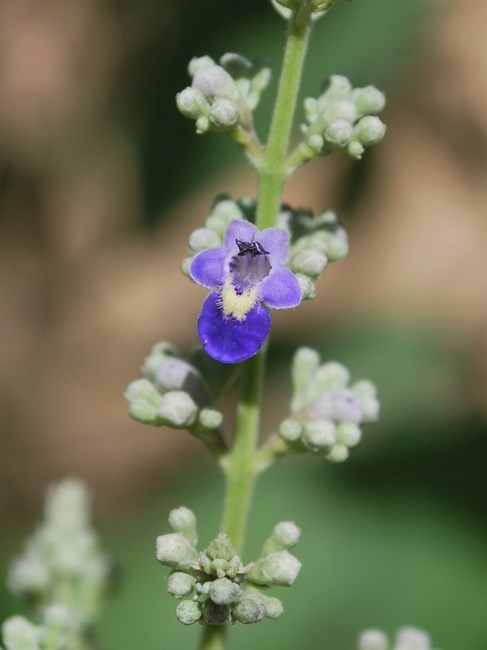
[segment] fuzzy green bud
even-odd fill
[[[34,555],[26,555],[15,559],[10,566],[7,578],[7,587],[11,592],[20,597],[28,599],[38,597],[46,591],[50,582],[49,570],[45,563],[38,557]]]
[[[370,85],[363,88],[355,89],[351,92],[351,99],[355,105],[359,116],[376,114],[384,109],[386,101],[384,93],[380,91],[372,85]]]
[[[353,138],[359,141],[364,147],[376,144],[382,140],[386,131],[386,126],[377,116],[365,116],[357,123],[353,130]]]
[[[198,70],[193,79],[192,88],[201,92],[206,100],[211,103],[217,98],[223,97],[237,101],[239,100],[239,94],[235,82],[225,69],[218,65],[215,65]]]
[[[348,459],[349,454],[349,450],[345,445],[337,443],[331,449],[331,450],[326,453],[322,454],[325,459],[331,462],[335,463],[339,463],[343,462]]]
[[[198,553],[188,540],[182,535],[177,533],[158,536],[156,542],[156,556],[159,562],[171,568],[182,570],[188,570],[198,561]]]
[[[359,160],[362,156],[365,150],[364,146],[357,140],[351,140],[347,148],[347,153],[353,158]]]
[[[210,106],[206,100],[202,92],[196,89],[189,87],[187,87],[176,95],[176,101],[179,111],[185,116],[191,119],[197,120],[199,118],[203,116],[208,116],[210,110]]]
[[[319,251],[314,249],[310,249],[306,250],[303,250],[294,255],[291,261],[291,268],[293,271],[301,273],[308,276],[313,279],[318,277],[324,269],[327,263],[327,259],[325,255]]]
[[[329,362],[319,367],[315,375],[315,384],[317,392],[328,391],[338,388],[342,388],[348,384],[350,376],[348,371],[345,366],[337,362]]]
[[[263,546],[262,556],[266,556],[274,552],[284,550],[288,550],[296,545],[299,541],[301,533],[300,529],[292,522],[281,522],[275,526],[270,536]]]
[[[312,279],[303,274],[297,273],[295,275],[301,290],[302,299],[313,299],[316,295],[316,287]]]
[[[197,622],[202,616],[201,607],[200,603],[196,602],[192,600],[182,600],[178,605],[176,609],[176,615],[178,619],[182,624],[187,625],[191,625]]]
[[[389,646],[388,640],[385,634],[380,630],[370,629],[362,632],[358,640],[358,650],[388,650]]]
[[[341,119],[336,119],[327,126],[323,134],[324,139],[326,143],[334,148],[341,148],[346,146],[352,138],[353,129],[351,125],[348,121]]]
[[[206,133],[209,130],[210,126],[210,122],[207,116],[200,116],[196,121],[195,125],[197,134],[202,134]]]
[[[166,342],[158,342],[153,346],[149,355],[145,359],[142,367],[142,371],[146,378],[153,382],[163,359],[167,356],[176,357],[179,355],[178,349],[170,343]]]
[[[244,624],[251,624],[260,622],[266,614],[266,610],[263,603],[250,597],[245,597],[239,602],[238,602],[232,610],[232,615],[235,619]]]
[[[307,347],[299,347],[293,358],[292,365],[292,376],[293,390],[295,397],[293,400],[292,411],[298,410],[303,407],[301,403],[295,403],[298,396],[305,392],[313,379],[319,367],[320,361],[319,353],[314,349]]]
[[[194,253],[211,248],[221,246],[221,239],[214,230],[212,230],[206,227],[201,227],[192,232],[189,238],[189,247]]]
[[[179,428],[186,428],[192,425],[195,421],[198,409],[196,404],[189,394],[184,391],[175,390],[162,395],[158,412],[162,422],[168,426]]]
[[[221,426],[223,422],[223,415],[221,412],[214,408],[207,407],[202,409],[199,413],[198,422],[203,428],[211,430],[218,430]]]
[[[265,617],[272,620],[276,620],[282,616],[284,609],[282,603],[278,598],[262,595],[263,604],[265,608]]]
[[[188,65],[188,72],[191,77],[193,77],[200,71],[210,67],[215,66],[215,61],[210,57],[206,55],[200,57],[196,57],[192,58]]]
[[[170,512],[168,521],[170,526],[175,533],[179,533],[185,537],[191,545],[196,545],[197,541],[196,522],[196,518],[193,512],[189,509],[183,506],[176,509],[174,509]]]
[[[243,592],[239,585],[225,577],[213,581],[210,586],[208,594],[211,600],[217,605],[230,605],[238,601]]]
[[[303,427],[302,441],[309,450],[316,451],[328,449],[334,445],[336,441],[336,428],[333,422],[328,420],[317,419],[306,422]]]
[[[168,577],[167,590],[171,595],[178,599],[185,598],[189,596],[193,590],[196,582],[195,578],[187,573],[179,572],[174,572]]]
[[[394,650],[431,650],[431,642],[429,636],[423,631],[417,628],[411,627],[406,627],[399,630],[396,636]]]
[[[25,618],[21,616],[12,616],[4,621],[2,628],[2,635],[6,650],[41,650],[42,628],[34,625]]]
[[[239,123],[239,114],[237,105],[231,100],[227,98],[216,98],[212,105],[209,116],[209,120],[214,127],[219,130],[228,130],[233,128]]]
[[[280,424],[279,429],[279,435],[282,439],[291,444],[296,442],[300,440],[302,429],[302,425],[296,420],[290,418],[285,420]]]
[[[344,445],[348,448],[356,446],[360,442],[362,435],[361,429],[356,423],[350,422],[342,422],[337,425],[336,430],[336,437],[337,443]]]
[[[162,397],[152,383],[146,379],[138,379],[130,383],[125,392],[125,396],[129,404],[129,413],[132,418],[143,423],[148,424],[159,425],[163,424],[163,420],[159,412],[162,402]]]
[[[283,550],[268,555],[258,560],[248,574],[248,580],[257,584],[272,586],[289,586],[293,584],[298,575],[302,565],[294,556],[287,551]]]

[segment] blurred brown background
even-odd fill
[[[202,449],[182,433],[145,428],[128,418],[122,392],[155,340],[171,340],[185,352],[197,343],[195,322],[204,293],[178,273],[188,234],[203,221],[215,194],[224,191],[236,197],[255,193],[255,178],[231,144],[216,136],[195,137],[192,124],[175,112],[174,95],[189,81],[184,70],[191,56],[235,50],[251,56],[269,55],[277,78],[283,27],[266,2],[198,2],[115,0],[0,0],[1,281],[2,515],[7,524],[30,520],[40,509],[40,493],[50,481],[71,473],[86,477],[96,494],[98,508],[118,513],[134,507],[184,467],[201,463]],[[304,82],[305,94],[317,94],[321,79],[334,72],[349,74],[354,85],[376,84],[388,94],[386,140],[357,164],[338,156],[313,162],[290,181],[284,197],[289,203],[318,210],[334,208],[350,232],[350,257],[327,270],[318,285],[318,297],[291,313],[274,316],[274,368],[297,343],[319,344],[334,357],[337,348],[358,350],[358,360],[374,353],[381,356],[382,382],[399,387],[384,410],[394,413],[370,444],[361,466],[397,441],[400,451],[407,436],[418,437],[418,427],[394,426],[418,407],[425,418],[420,445],[428,444],[431,418],[445,437],[432,432],[431,445],[486,450],[480,431],[485,417],[486,231],[485,147],[487,132],[486,38],[487,10],[483,0],[424,2],[394,0],[339,5],[317,25]],[[287,385],[272,381],[269,422]],[[414,342],[397,350],[395,332],[414,332]],[[259,116],[262,135],[269,115],[274,85]],[[457,469],[463,477],[473,473],[468,456]],[[357,360],[357,372],[369,367]],[[409,367],[416,353],[419,366]]]

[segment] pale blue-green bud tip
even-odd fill
[[[353,129],[352,125],[348,121],[341,119],[336,119],[325,129],[324,136],[326,143],[334,147],[338,147],[339,148],[344,147],[348,144],[352,137]]]
[[[186,573],[180,572],[174,572],[168,577],[167,590],[172,596],[178,599],[188,597],[193,591],[196,581],[194,577]]]
[[[199,414],[198,419],[199,424],[203,427],[210,430],[218,430],[222,426],[223,420],[223,415],[219,410],[212,408],[209,407],[201,409]]]
[[[138,379],[130,383],[125,392],[125,396],[129,404],[129,412],[132,418],[146,424],[153,424],[158,425],[162,424],[162,419],[159,413],[159,409],[162,403],[162,397],[151,382],[146,379]]]
[[[234,582],[225,577],[213,581],[210,586],[209,591],[209,596],[215,605],[230,605],[238,601],[242,594],[241,588]]]
[[[210,110],[210,106],[206,100],[202,92],[196,89],[189,87],[187,87],[176,95],[176,101],[179,111],[185,116],[191,119],[197,120],[199,118],[203,116],[208,116]]]
[[[263,602],[265,609],[265,617],[272,620],[275,620],[281,617],[284,612],[284,609],[282,603],[278,598],[272,597],[268,597],[263,594]]]
[[[223,97],[237,101],[239,97],[238,89],[233,78],[220,66],[215,65],[198,70],[194,77],[192,84],[192,88],[201,92],[205,99],[211,103],[217,98]]]
[[[40,650],[43,632],[42,628],[34,625],[25,618],[21,616],[12,616],[4,621],[2,628],[2,635],[6,650]]]
[[[389,646],[387,636],[380,630],[370,629],[362,632],[359,637],[357,646],[358,650],[388,650]]]
[[[174,509],[170,512],[168,521],[170,526],[175,533],[180,533],[192,544],[196,544],[197,539],[196,532],[196,518],[193,512],[184,506]]]
[[[197,229],[190,234],[189,241],[189,247],[194,253],[211,248],[221,246],[221,239],[215,231],[207,227],[203,227]]]
[[[295,546],[298,542],[300,538],[301,532],[298,526],[293,522],[287,521],[278,523],[274,528],[271,536],[274,543],[284,549],[289,549]]]
[[[337,442],[349,448],[356,446],[360,442],[362,435],[361,430],[357,424],[352,422],[342,422],[337,425],[336,432],[336,436]]]
[[[327,257],[321,252],[315,249],[305,249],[293,256],[290,263],[291,269],[295,272],[301,273],[308,276],[313,279],[317,278],[323,271],[327,263]]]
[[[233,128],[239,123],[239,115],[238,108],[234,102],[227,98],[218,98],[212,103],[209,119],[211,123],[216,129],[223,130],[228,130]]]
[[[182,535],[177,533],[163,535],[156,538],[156,556],[159,562],[169,567],[182,570],[191,568],[197,561],[198,557],[197,551],[187,539]]]
[[[328,420],[320,419],[316,419],[306,422],[303,427],[302,441],[308,449],[312,451],[327,450],[331,448],[336,443],[336,428],[334,423]]]
[[[313,280],[306,275],[300,273],[296,273],[295,276],[297,280],[300,287],[302,298],[303,300],[308,299],[313,299],[316,295],[316,288]]]
[[[279,436],[288,443],[292,443],[297,441],[301,438],[302,426],[297,420],[290,418],[285,420],[280,424],[279,429]]]
[[[178,428],[185,428],[191,426],[195,421],[198,410],[198,407],[189,394],[184,391],[179,391],[171,391],[162,396],[159,408],[159,414],[165,424]]]
[[[249,572],[248,577],[249,581],[264,585],[273,586],[289,586],[293,584],[298,575],[302,565],[294,556],[287,551],[283,550],[272,553],[257,561],[253,568]]]
[[[192,600],[182,600],[178,605],[176,609],[176,615],[178,619],[182,624],[187,625],[191,625],[197,622],[202,616],[201,607],[199,603]]]
[[[361,145],[366,146],[374,145],[382,140],[386,131],[386,126],[377,116],[365,116],[357,123],[353,130],[353,138],[359,141]]]
[[[327,460],[334,463],[340,463],[346,461],[350,453],[346,445],[337,443],[327,452],[322,452],[323,457]]]
[[[250,597],[245,597],[233,608],[232,615],[235,619],[244,624],[252,624],[260,622],[266,614],[265,606],[260,602]]]
[[[411,627],[406,627],[399,630],[396,636],[394,650],[431,650],[431,643],[429,635],[417,628]]]

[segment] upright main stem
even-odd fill
[[[264,158],[259,169],[259,190],[256,220],[257,228],[262,229],[275,226],[280,209],[282,190],[286,175],[285,163],[303,65],[311,26],[311,0],[302,0],[300,8],[291,16],[277,96]],[[260,405],[265,367],[267,346],[265,344],[256,356],[245,362],[241,379],[241,390],[237,413],[233,448],[226,460],[227,489],[221,530],[228,535],[237,552],[241,552],[248,515],[258,470],[256,453],[259,433]],[[200,648],[204,650],[224,650],[225,626],[205,626]]]

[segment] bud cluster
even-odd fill
[[[292,12],[299,10],[303,0],[270,0],[276,10],[286,19],[290,18]],[[316,20],[329,10],[338,0],[311,0],[312,19]],[[349,2],[352,0],[343,0]]]
[[[290,222],[290,226],[293,234],[289,266],[296,275],[301,286],[303,299],[314,298],[316,291],[314,282],[318,279],[328,262],[340,261],[348,254],[348,239],[346,231],[339,223],[335,213],[329,210],[314,217],[309,211],[295,211]]]
[[[379,403],[377,399],[375,386],[369,380],[360,380],[350,385],[350,376],[348,370],[341,364],[334,362],[320,364],[319,354],[313,349],[303,347],[298,349],[294,357],[292,366],[293,394],[291,405],[292,417],[283,421],[279,428],[279,435],[291,448],[316,454],[332,462],[342,462],[348,458],[349,450],[360,442],[362,434],[361,425],[377,420],[379,413]]]
[[[386,125],[376,115],[385,107],[385,95],[372,85],[354,89],[346,77],[339,75],[332,75],[327,88],[318,98],[309,97],[304,100],[304,107],[306,122],[301,128],[304,135],[303,141],[292,156],[291,171],[307,160],[317,155],[325,155],[335,151],[347,152],[352,158],[360,159],[366,147],[373,145],[381,141],[385,134]]]
[[[196,436],[209,442],[213,435],[217,435],[222,423],[223,417],[220,411],[213,406],[209,387],[203,376],[194,364],[181,358],[176,347],[167,342],[161,342],[154,345],[149,355],[145,360],[142,369],[144,377],[131,382],[124,393],[129,405],[129,413],[136,421],[157,426],[167,426],[178,429],[187,429]]]
[[[211,130],[219,132],[236,132],[239,128],[249,132],[253,131],[252,120],[252,112],[258,104],[262,93],[270,81],[271,74],[270,69],[257,61],[251,62],[239,54],[227,53],[221,57],[218,64],[208,56],[193,58],[189,65],[188,70],[193,82],[176,96],[177,106],[182,114],[195,121],[197,133],[201,134]]]
[[[44,522],[26,542],[24,553],[12,561],[7,578],[7,587],[16,595],[29,602],[40,614],[40,625],[34,625],[22,616],[14,616],[5,621],[2,630],[6,650],[19,650],[56,649],[78,647],[81,637],[97,619],[102,602],[113,575],[113,564],[101,550],[97,535],[90,523],[90,510],[89,495],[85,486],[80,480],[67,479],[50,488],[46,501]],[[59,599],[62,592],[62,604]]]
[[[377,629],[371,629],[363,631],[358,640],[358,650],[432,650],[431,642],[428,634],[418,628],[412,627],[405,627],[398,630],[392,645],[390,643],[385,633]]]
[[[176,615],[180,622],[187,625],[199,622],[211,625],[222,625],[228,622],[259,623],[263,618],[276,619],[283,614],[282,602],[261,592],[261,587],[280,586],[289,586],[293,584],[302,565],[289,551],[299,540],[300,530],[291,522],[282,522],[275,527],[271,535],[265,543],[260,558],[254,563],[244,566],[241,559],[232,546],[228,537],[222,533],[212,540],[203,551],[197,552],[196,516],[188,509],[181,507],[170,512],[169,522],[174,533],[158,536],[156,543],[156,554],[158,561],[172,569],[168,582],[168,592],[180,601],[176,609]]]

